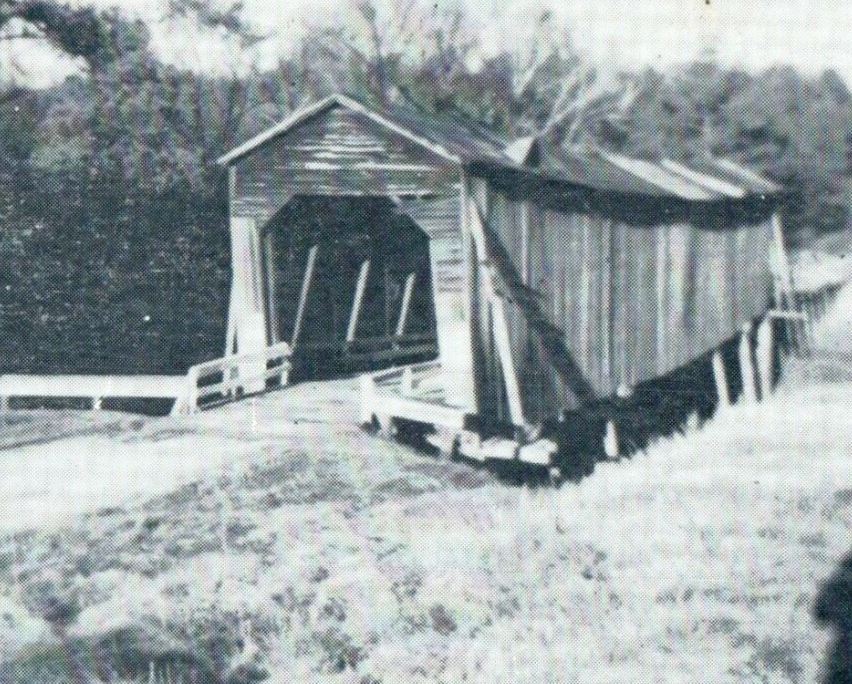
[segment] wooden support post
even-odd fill
[[[617,459],[619,454],[619,445],[617,432],[615,424],[613,420],[609,420],[606,425],[606,430],[604,438],[604,451],[608,459]]]
[[[758,372],[760,380],[760,392],[762,400],[766,400],[770,395],[773,389],[774,373],[774,326],[772,318],[766,315],[757,329],[757,350]]]
[[[346,342],[349,343],[354,340],[361,307],[370,267],[370,260],[365,260],[361,265],[358,278],[346,336]]]
[[[512,352],[510,335],[504,305],[504,300],[496,293],[492,268],[488,253],[484,221],[476,202],[471,202],[471,232],[477,252],[481,282],[486,299],[490,305],[492,316],[492,331],[504,382],[511,421],[515,426],[526,427],[518,379]]]
[[[718,350],[712,354],[712,369],[717,393],[718,403],[720,408],[726,408],[730,406],[730,395],[724,366],[724,362],[720,351]]]
[[[198,412],[199,408],[198,406],[199,394],[198,382],[199,378],[198,370],[193,367],[188,370],[187,378],[186,412],[191,415]]]
[[[404,333],[407,321],[416,274],[412,273],[407,276],[405,284],[399,317],[395,333],[396,337],[401,337]]]
[[[265,233],[263,241],[264,254],[263,261],[263,270],[266,276],[266,292],[267,322],[269,330],[268,337],[269,344],[274,344],[280,341],[279,323],[277,309],[277,290],[274,240],[274,233],[270,230]]]
[[[414,392],[413,373],[411,366],[408,366],[403,369],[401,380],[401,392],[403,397],[412,397]]]
[[[520,215],[521,219],[520,231],[521,249],[521,279],[524,285],[530,285],[530,273],[531,269],[530,256],[530,223],[531,205],[529,201],[525,201],[521,203]]]
[[[754,403],[757,399],[757,392],[755,378],[755,372],[752,354],[751,340],[752,326],[750,321],[743,326],[739,342],[738,353],[743,389],[743,399],[748,403]]]
[[[318,246],[314,245],[309,250],[307,262],[302,284],[291,340],[291,348],[295,348],[301,329],[309,291],[312,280],[316,260],[318,251]]]
[[[360,391],[360,421],[362,425],[367,425],[372,423],[374,414],[374,408],[376,389],[375,380],[371,374],[364,374],[359,377]]]

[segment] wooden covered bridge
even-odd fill
[[[711,158],[685,166],[671,161],[651,162],[598,151],[551,158],[533,140],[510,144],[460,122],[432,119],[404,108],[373,110],[338,94],[301,110],[220,158],[229,173],[233,274],[225,353],[242,358],[240,374],[259,378],[247,391],[263,390],[271,349],[291,351],[295,372],[306,378],[346,369],[362,371],[363,419],[402,420],[432,426],[473,455],[483,453],[483,438],[494,451],[546,463],[553,446],[539,439],[544,423],[601,398],[628,395],[638,386],[664,377],[740,336],[743,385],[748,389],[754,380],[753,331],[784,298],[786,262],[777,213],[778,186],[733,163]],[[713,364],[720,399],[727,393],[725,365],[717,354]]]

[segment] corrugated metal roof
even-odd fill
[[[380,109],[370,108],[345,95],[337,94],[298,110],[279,123],[225,154],[217,161],[221,164],[231,164],[271,140],[284,134],[308,120],[334,107],[343,107],[363,115],[454,163],[463,164],[483,162],[555,181],[600,191],[657,197],[669,197],[687,201],[703,202],[743,198],[750,195],[774,194],[781,190],[780,186],[729,160],[709,157],[684,163],[665,159],[659,162],[633,158],[602,150],[575,152],[559,151],[546,156],[534,169],[519,163],[517,148],[493,133],[471,123],[447,116],[433,117],[408,106],[394,105]]]

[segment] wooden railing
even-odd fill
[[[288,343],[282,342],[270,346],[261,352],[249,354],[237,354],[201,363],[190,367],[186,376],[184,398],[172,413],[194,413],[202,409],[226,403],[244,395],[257,393],[268,389],[270,379],[280,387],[287,384],[291,367],[291,348]]]
[[[364,374],[360,376],[360,389],[361,423],[370,423],[374,415],[405,415],[396,413],[387,404],[396,400],[419,400],[425,391],[441,387],[440,366],[439,360],[421,363]],[[427,412],[441,412],[440,402],[428,402],[422,405]],[[453,411],[453,421],[456,417],[457,411]]]
[[[35,399],[79,399],[88,401],[92,410],[101,410],[104,398],[139,399],[174,399],[179,402],[187,390],[184,376],[113,376],[89,375],[22,375],[12,374],[0,376],[0,406],[4,411],[13,407],[10,400]]]
[[[410,357],[437,352],[437,341],[434,333],[425,333],[382,337],[355,339],[347,341],[338,341],[323,343],[299,343],[299,350],[310,353],[321,352],[340,355],[355,361],[364,360],[381,361],[405,356]]]

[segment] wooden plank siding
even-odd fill
[[[510,283],[505,294],[512,350],[520,382],[525,414],[532,423],[556,416],[561,409],[575,409],[588,400],[614,394],[622,384],[627,389],[677,369],[738,334],[743,324],[762,315],[771,305],[771,276],[768,256],[773,243],[770,221],[757,225],[721,226],[697,222],[654,225],[632,225],[604,216],[580,211],[573,213],[526,206],[477,181],[477,203],[487,206],[487,228],[499,244],[490,258],[501,265],[501,274]],[[500,413],[496,398],[499,394],[500,378],[494,367],[493,346],[481,329],[479,338],[486,371],[480,380],[486,384],[479,392],[492,412]],[[560,342],[547,343],[544,338],[555,330]],[[481,311],[488,307],[479,301]]]
[[[274,245],[267,233],[272,228],[292,236],[307,231],[319,219],[314,211],[298,225],[290,214],[309,197],[334,197],[339,209],[347,196],[358,204],[389,197],[387,216],[407,214],[428,238],[429,266],[417,271],[417,286],[430,275],[446,405],[501,423],[536,423],[680,368],[733,336],[770,307],[772,283],[768,258],[774,236],[769,219],[756,225],[737,225],[737,199],[714,213],[715,194],[694,189],[678,165],[662,170],[634,160],[616,159],[617,164],[650,174],[675,193],[669,197],[636,196],[630,185],[623,193],[543,179],[514,168],[494,177],[471,161],[445,153],[360,108],[336,104],[307,112],[293,128],[272,133],[251,150],[229,158],[234,275],[227,347],[256,346],[292,336],[291,325],[278,326],[273,317],[295,320],[301,308],[306,332],[336,327],[335,296],[314,285],[308,298],[318,306],[299,305],[306,263],[301,256],[290,270],[261,269],[262,249],[270,263]],[[389,276],[377,253],[359,257],[374,260],[361,283],[347,338],[356,332],[358,306],[364,306],[359,332],[372,320],[390,321],[401,303],[379,289]],[[345,259],[331,260],[332,237],[314,254],[313,282],[357,282]],[[290,302],[279,309],[271,306],[270,291]],[[412,303],[411,325],[424,317]],[[371,211],[370,225],[381,221],[377,211]],[[320,244],[312,237],[301,249]]]
[[[268,221],[283,205],[289,196],[297,194],[312,195],[407,196],[429,194],[459,194],[459,171],[457,166],[403,137],[388,130],[360,113],[336,107],[304,123],[296,129],[265,144],[234,164],[235,178],[231,201],[231,214],[253,217],[261,223]]]

